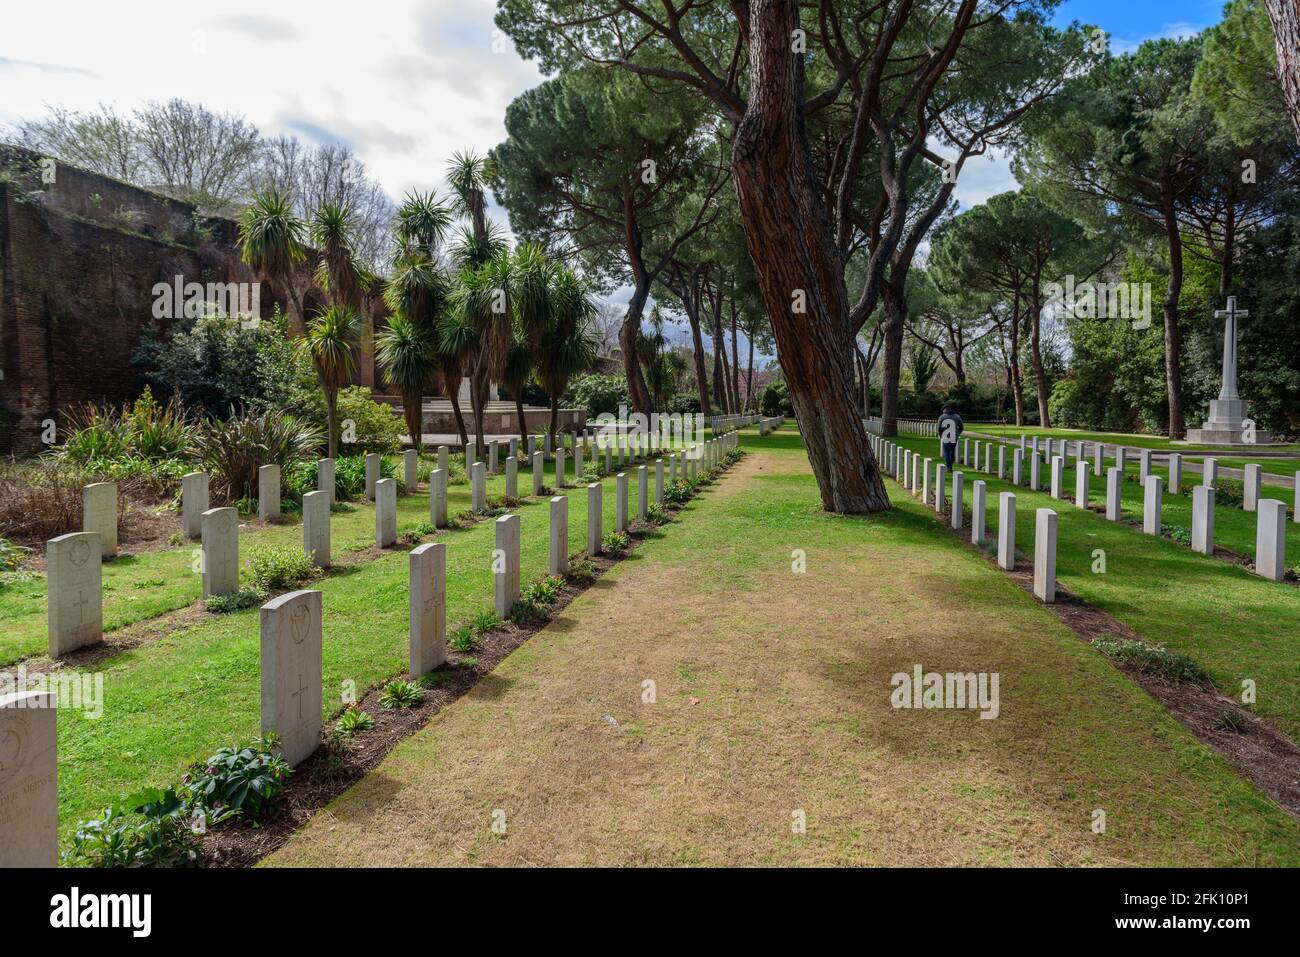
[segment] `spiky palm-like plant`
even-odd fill
[[[238,230],[242,261],[253,268],[261,279],[284,287],[297,315],[293,318],[296,332],[301,332],[306,322],[302,300],[297,287],[294,274],[296,266],[306,259],[307,226],[294,212],[292,195],[286,191],[272,188],[254,194],[253,200],[240,216]]]
[[[376,356],[385,368],[385,380],[397,390],[402,399],[404,416],[413,447],[420,449],[423,423],[422,410],[423,393],[433,378],[435,343],[432,331],[399,314],[391,317],[387,328],[376,337]]]
[[[371,280],[370,272],[356,260],[353,243],[357,222],[350,206],[326,201],[313,214],[309,232],[311,241],[322,254],[314,275],[314,281],[325,292],[331,304],[361,309],[363,295],[368,291]]]
[[[514,337],[504,367],[501,381],[514,397],[519,424],[521,439],[528,434],[522,394],[533,376],[533,356],[523,335],[522,324],[515,322]]]
[[[328,456],[334,459],[337,455],[338,442],[337,399],[339,390],[350,382],[355,372],[355,350],[361,324],[358,312],[348,307],[332,306],[323,310],[314,317],[298,345],[301,352],[310,358],[326,399],[328,431]]]
[[[453,207],[433,194],[414,191],[407,195],[397,212],[395,222],[395,232],[399,241],[408,241],[423,247],[431,257],[441,247],[454,223],[455,215]]]
[[[585,283],[570,269],[561,265],[552,265],[550,272],[551,321],[541,335],[535,355],[537,377],[550,398],[550,431],[553,442],[557,431],[559,399],[573,377],[593,367],[597,359],[599,340],[594,328],[596,306]]]

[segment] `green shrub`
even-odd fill
[[[258,414],[240,413],[225,421],[210,421],[198,430],[194,443],[196,455],[204,469],[210,473],[218,494],[231,499],[252,499],[257,491],[258,470],[262,465],[279,464],[282,474],[292,471],[295,464],[315,458],[324,441],[324,433],[312,425],[292,415],[269,411]]]
[[[117,868],[144,867],[184,867],[201,865],[203,857],[201,843],[185,814],[185,805],[173,791],[143,793],[127,800],[135,813],[128,813],[109,807],[97,818],[81,822],[76,829],[70,846],[62,855],[62,865],[68,867]],[[147,814],[135,809],[149,805],[151,812]]]
[[[388,709],[404,709],[416,706],[424,700],[424,690],[414,682],[398,680],[392,680],[386,684],[380,698],[381,706]]]
[[[571,408],[585,408],[591,418],[604,413],[617,414],[620,407],[631,405],[625,376],[591,373],[574,377],[562,398],[561,405]]]
[[[656,503],[652,503],[647,507],[646,514],[646,520],[648,523],[656,526],[661,525],[668,521],[668,517],[663,505]]]
[[[688,501],[692,495],[693,491],[691,484],[683,480],[679,480],[672,483],[666,488],[664,497],[666,502],[672,505],[681,505]]]
[[[338,398],[338,419],[343,425],[345,443],[341,446],[350,455],[363,455],[369,453],[394,454],[402,449],[401,438],[406,431],[402,418],[390,405],[374,401],[370,389],[357,385],[340,390]],[[345,427],[349,421],[354,427],[351,432]],[[345,441],[354,433],[354,441]]]
[[[476,649],[478,644],[478,637],[471,626],[461,626],[453,631],[449,641],[450,647],[460,653],[467,653]]]
[[[350,738],[356,734],[373,729],[374,725],[374,718],[354,704],[346,708],[335,723],[334,730],[337,735],[344,738]]]
[[[315,573],[316,569],[300,546],[294,545],[258,544],[249,549],[250,577],[255,585],[264,592],[273,592],[288,589],[309,578]]]
[[[262,601],[264,594],[260,589],[250,587],[240,589],[233,593],[209,596],[204,602],[206,610],[214,614],[229,614],[255,606]]]
[[[1161,675],[1167,678],[1201,684],[1208,684],[1210,679],[1207,673],[1192,659],[1186,655],[1151,646],[1135,640],[1119,639],[1104,634],[1091,640],[1092,646],[1115,661],[1130,664],[1145,672]]]
[[[601,549],[603,553],[618,557],[627,553],[631,546],[631,541],[628,535],[623,532],[614,531],[607,534],[602,538]]]
[[[275,753],[276,741],[272,735],[248,742],[221,749],[204,761],[191,766],[185,784],[192,806],[203,809],[209,821],[218,822],[235,815],[258,819],[282,791],[292,769],[284,759]]]
[[[483,634],[492,630],[499,626],[502,622],[493,610],[484,610],[477,613],[472,620],[471,625],[477,634]]]
[[[1182,544],[1191,546],[1191,532],[1188,528],[1178,525],[1164,524],[1162,527],[1163,534],[1167,537]]]
[[[570,562],[566,575],[568,580],[577,584],[588,584],[596,579],[595,566],[589,559],[578,559]]]
[[[16,572],[22,564],[30,550],[24,547],[16,545],[4,538],[0,538],[0,573]]]

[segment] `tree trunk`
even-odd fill
[[[1279,74],[1287,110],[1295,128],[1298,142],[1300,142],[1300,0],[1264,0],[1272,26],[1279,68]]]
[[[732,414],[739,414],[742,410],[739,387],[739,357],[737,331],[736,309],[733,301],[731,308],[731,377],[729,381],[731,382]]]
[[[1010,319],[1009,376],[1013,393],[1015,408],[1016,426],[1025,426],[1024,397],[1023,384],[1020,367],[1019,337],[1020,333],[1020,293],[1018,287],[1014,295],[1012,314]]]
[[[461,380],[457,378],[454,382],[448,381],[448,392],[460,438],[463,446],[468,447],[468,438],[466,426],[458,400],[458,394]]]
[[[708,392],[708,380],[704,363],[704,353],[698,313],[698,299],[692,304],[686,308],[688,322],[690,326],[693,340],[694,355],[693,359],[702,414],[707,417],[713,415]]]
[[[753,390],[753,366],[754,344],[753,336],[749,335],[749,341],[748,354],[745,407],[755,406]]]
[[[419,451],[422,447],[422,393],[418,389],[413,392],[407,391],[402,395],[404,416],[411,441],[412,447]]]
[[[884,436],[896,436],[901,378],[901,364],[905,326],[905,307],[895,296],[890,284],[883,284],[881,300],[885,311],[884,330],[881,431]]]
[[[634,411],[647,415],[651,414],[651,401],[637,355],[636,346],[645,303],[648,297],[650,285],[648,280],[637,283],[628,305],[626,316],[619,333],[619,342],[622,353],[630,400]]]
[[[337,455],[339,434],[337,412],[337,392],[333,390],[326,390],[327,420],[328,435],[327,446],[329,459],[336,459]]]
[[[519,421],[520,438],[521,442],[525,442],[527,434],[526,419],[522,397],[522,390],[515,395],[516,409]]]
[[[1162,202],[1170,262],[1170,272],[1166,295],[1163,305],[1166,376],[1168,395],[1168,434],[1171,439],[1185,438],[1184,410],[1181,381],[1181,336],[1178,323],[1178,306],[1183,280],[1182,244],[1171,192],[1167,184],[1163,190]]]
[[[736,127],[731,170],[747,244],[771,322],[791,399],[826,511],[862,514],[890,508],[889,500],[852,394],[852,346],[855,330],[851,331],[843,268],[814,176],[800,107],[804,90],[802,57],[790,55],[790,35],[800,27],[798,6],[789,0],[750,0],[750,97],[744,117]]]
[[[550,402],[550,418],[549,431],[552,443],[552,448],[557,448],[556,438],[558,425],[558,397],[551,395]]]
[[[1033,281],[1031,299],[1029,304],[1031,327],[1031,363],[1036,386],[1039,415],[1039,427],[1050,428],[1050,415],[1048,407],[1048,385],[1041,355],[1041,315],[1039,278],[1036,273]]]

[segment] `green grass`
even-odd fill
[[[70,711],[59,721],[59,831],[65,840],[78,823],[124,795],[146,785],[164,785],[177,777],[186,765],[223,746],[256,734],[259,729],[259,611],[255,608],[227,615],[214,615],[83,670],[104,672],[104,716],[90,720]],[[402,670],[407,662],[407,552],[389,551],[372,561],[338,568],[309,586],[322,590],[324,611],[324,711],[327,716],[340,708],[345,680],[362,690]],[[493,522],[484,520],[466,529],[441,530],[436,538],[447,542],[447,599],[449,624],[464,622],[493,605],[491,554],[495,544]],[[546,573],[550,513],[543,501],[529,498],[520,506],[522,579],[525,583]],[[373,506],[363,506],[354,513],[335,514],[332,542],[335,555],[345,552],[350,536],[363,545],[373,543]],[[571,555],[586,548],[586,491],[571,488],[569,531]],[[427,494],[399,497],[399,531],[427,518]],[[449,511],[452,515],[469,508],[469,485],[456,485],[449,490]],[[605,528],[613,528],[615,504],[612,476],[603,495]],[[260,534],[299,541],[300,527],[272,529]],[[489,479],[488,496],[504,493],[504,475]],[[520,471],[520,491],[531,490],[531,471]],[[548,462],[547,484],[554,485],[554,463]],[[636,488],[633,480],[628,491],[635,509]]]
[[[1203,667],[1226,694],[1239,698],[1243,679],[1256,681],[1259,699],[1252,707],[1296,741],[1300,739],[1300,588],[1264,580],[1241,567],[1192,552],[1190,548],[1080,509],[1070,502],[1053,500],[1047,492],[1034,492],[960,465],[966,476],[964,499],[969,507],[975,478],[987,482],[987,527],[996,533],[998,492],[1017,492],[1017,542],[1032,562],[1035,508],[1054,508],[1058,514],[1057,579],[1063,587],[1133,628],[1145,641],[1188,656]],[[1216,542],[1254,556],[1254,514],[1220,506],[1216,511]],[[1163,523],[1190,526],[1190,497],[1166,495]],[[1124,517],[1140,519],[1141,491],[1135,482],[1124,483]],[[902,445],[929,456],[937,456],[937,439],[903,438]],[[1292,565],[1300,558],[1300,531],[1293,523],[1287,530]],[[1095,549],[1106,552],[1106,573],[1092,571]],[[1091,502],[1101,502],[1104,496],[1104,484],[1093,479]],[[1066,469],[1065,491],[1072,494],[1074,471]],[[891,495],[900,496],[899,487],[890,480]],[[1050,470],[1041,473],[1046,485]]]
[[[564,609],[564,615],[499,664],[481,688],[455,702],[310,822],[268,863],[299,866],[528,865],[942,865],[973,864],[1283,865],[1300,863],[1300,828],[1107,661],[978,555],[964,548],[895,487],[896,509],[874,517],[824,514],[797,435],[785,432],[744,444],[762,454],[689,505],[689,516]],[[890,674],[919,662],[932,669],[1000,672],[1002,709],[998,720],[979,720],[971,712],[901,711],[889,707]],[[499,807],[510,817],[508,838],[489,834],[490,814]],[[791,807],[807,811],[807,835],[790,835]],[[1106,835],[1091,833],[1090,814],[1099,807],[1109,816]],[[657,704],[637,703],[645,678],[657,680]],[[806,573],[791,570],[792,550],[806,551]]]

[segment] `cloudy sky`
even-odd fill
[[[44,113],[49,105],[92,111],[102,102],[126,112],[149,101],[179,97],[244,115],[268,135],[291,134],[310,142],[338,142],[351,146],[396,201],[409,190],[441,187],[446,160],[456,148],[488,149],[504,139],[503,112],[512,98],[543,79],[535,66],[522,60],[494,27],[495,0],[381,0],[360,6],[290,0],[275,3],[223,0],[217,5],[183,0],[44,0],[6,4],[0,43],[0,127]],[[1221,18],[1219,0],[1065,0],[1056,19],[1097,24],[1110,33],[1114,50],[1130,50],[1146,37],[1187,35]],[[956,191],[964,207],[1015,186],[1003,156],[969,162]]]

